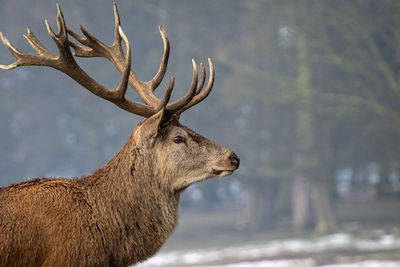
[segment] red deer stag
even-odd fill
[[[144,260],[153,255],[162,245],[177,225],[180,194],[190,185],[209,178],[228,176],[239,167],[239,158],[231,151],[207,139],[179,123],[180,114],[208,96],[214,81],[214,68],[209,59],[210,77],[204,91],[202,88],[205,82],[205,67],[201,64],[201,77],[198,81],[197,65],[193,60],[193,78],[188,94],[172,103],[168,103],[174,84],[174,77],[170,81],[169,85],[161,100],[153,94],[165,75],[169,54],[169,41],[163,29],[159,27],[164,46],[164,50],[159,70],[149,82],[140,81],[131,70],[130,44],[121,28],[118,12],[114,3],[115,25],[115,36],[112,45],[108,46],[80,27],[84,37],[80,36],[66,27],[62,12],[58,6],[58,33],[54,33],[46,20],[47,31],[58,47],[58,56],[46,49],[29,28],[25,37],[37,54],[24,53],[16,48],[0,33],[2,41],[16,59],[14,63],[0,67],[6,70],[28,65],[48,66],[62,71],[95,95],[110,101],[124,110],[142,116],[145,120],[137,124],[126,145],[104,166],[85,176],[73,179],[59,178],[40,178],[0,188],[0,266],[127,266]],[[108,89],[94,80],[75,61],[74,57],[102,57],[108,59],[122,74],[121,82],[116,89]],[[143,100],[144,104],[132,101],[124,97],[129,83]],[[80,44],[69,41],[69,36],[73,37]]]

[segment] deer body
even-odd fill
[[[9,186],[0,190],[0,266],[125,266],[146,259],[157,251],[172,232],[177,223],[179,195],[166,192],[159,178],[145,172],[152,168],[145,160],[146,157],[130,147],[134,140],[130,140],[126,146],[107,164],[93,173],[80,179],[64,179],[60,178],[50,179],[41,178],[19,184]]]
[[[80,26],[85,38],[67,28],[59,6],[57,19],[58,33],[54,33],[46,20],[47,30],[59,49],[58,57],[45,48],[29,29],[26,38],[38,55],[29,54],[16,49],[0,31],[2,41],[16,59],[14,63],[0,68],[9,69],[27,65],[47,66],[60,70],[75,80],[92,93],[113,103],[126,111],[145,117],[144,121],[137,124],[128,142],[107,164],[88,175],[75,179],[57,178],[40,178],[0,188],[0,266],[127,266],[144,260],[156,253],[177,225],[180,194],[190,185],[216,176],[222,177],[232,174],[239,166],[239,158],[231,151],[207,139],[179,123],[179,118],[182,112],[203,100],[210,93],[214,80],[214,69],[210,59],[210,77],[206,88],[202,90],[205,80],[205,67],[201,64],[201,78],[198,82],[197,66],[193,59],[193,77],[191,86],[186,96],[168,104],[174,84],[173,77],[162,99],[158,99],[153,93],[165,75],[169,54],[169,41],[163,29],[159,27],[164,45],[164,51],[159,70],[152,80],[145,82],[139,80],[131,70],[130,44],[121,28],[118,12],[114,3],[115,25],[115,35],[113,44],[109,46],[102,43]],[[86,74],[75,61],[74,56],[85,57],[105,57],[123,74],[120,85],[114,90],[102,86]],[[124,98],[128,84],[139,94],[144,104]],[[70,41],[68,35],[77,40],[80,44]]]

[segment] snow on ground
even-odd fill
[[[276,266],[281,267],[291,266],[304,267],[317,266],[313,259],[292,259],[257,261],[264,257],[271,257],[285,254],[286,253],[319,253],[331,250],[354,250],[362,252],[374,251],[397,250],[398,248],[400,254],[400,238],[393,235],[383,235],[375,239],[366,239],[356,238],[346,233],[338,233],[314,239],[291,239],[270,241],[262,244],[254,244],[232,247],[179,251],[161,252],[143,263],[137,265],[138,267],[197,266],[205,265],[215,267],[225,266],[226,267],[243,267],[247,266],[264,267]],[[378,266],[389,267],[400,266],[400,262],[370,261],[365,261],[356,263],[346,264],[326,265],[326,267],[373,267]],[[221,265],[213,265],[214,263],[223,261],[228,259],[231,262],[240,262],[240,263]]]
[[[198,267],[310,267],[317,266],[312,259],[304,259],[302,260],[277,260],[269,261],[249,262],[245,262],[234,264],[221,265],[203,266]],[[327,265],[319,265],[319,267],[400,267],[400,262],[378,261],[361,261],[363,262],[341,264]]]
[[[315,266],[314,261],[311,259],[301,259],[299,260],[275,260],[267,261],[249,262],[245,262],[230,264],[222,265],[202,266],[198,266],[201,267],[250,267],[248,266],[255,267],[304,267]]]
[[[339,264],[327,265],[322,266],[324,267],[398,267],[400,266],[400,262],[390,261],[383,261],[370,260],[366,261],[359,262],[353,263]]]

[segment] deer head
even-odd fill
[[[114,42],[110,45],[106,45],[79,25],[84,37],[79,35],[67,28],[59,4],[57,20],[58,33],[54,32],[46,20],[47,31],[58,47],[59,55],[55,55],[44,47],[29,28],[24,36],[38,55],[23,52],[14,47],[0,31],[0,36],[4,44],[15,58],[15,62],[9,65],[0,65],[0,68],[8,70],[27,65],[46,66],[57,69],[66,74],[94,94],[108,101],[129,112],[147,118],[142,122],[138,124],[132,136],[133,140],[131,149],[138,148],[152,156],[153,161],[157,163],[171,190],[177,192],[196,182],[212,177],[230,175],[239,165],[239,158],[232,152],[205,138],[179,123],[180,116],[184,111],[200,102],[208,96],[213,86],[215,74],[212,62],[208,59],[210,74],[206,88],[202,90],[205,84],[206,74],[204,64],[200,62],[201,76],[199,80],[197,65],[193,59],[193,76],[191,86],[185,96],[171,103],[169,101],[174,85],[174,77],[170,79],[169,85],[161,100],[154,95],[154,90],[159,86],[166,73],[170,48],[169,40],[163,28],[159,25],[159,30],[163,41],[164,51],[158,71],[150,81],[145,82],[138,79],[131,69],[131,53],[130,44],[120,25],[120,19],[116,5],[114,4],[115,25]],[[75,61],[74,57],[102,57],[110,61],[122,75],[121,81],[117,88],[113,89],[106,88],[88,75]],[[124,96],[129,84],[143,100],[143,104],[128,99]],[[79,44],[68,39],[72,36]]]

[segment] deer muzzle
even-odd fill
[[[233,152],[229,152],[225,158],[221,166],[215,167],[212,170],[214,175],[220,177],[222,177],[230,175],[237,169],[238,169],[240,164],[240,160],[238,156],[234,153]]]

